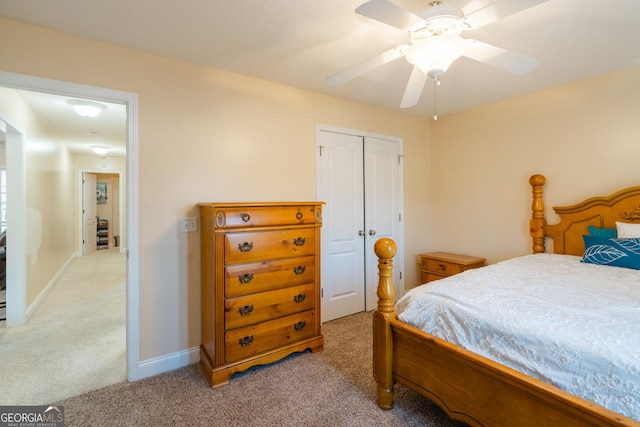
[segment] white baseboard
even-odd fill
[[[137,380],[149,377],[173,370],[196,363],[200,360],[199,347],[195,347],[190,349],[181,351],[166,355],[146,360],[139,363],[137,368],[135,371],[135,378],[132,380]]]
[[[69,267],[74,259],[77,255],[77,253],[73,253],[60,269],[58,271],[45,287],[34,300],[27,308],[25,314],[25,323],[27,322],[46,298]]]

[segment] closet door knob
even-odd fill
[[[376,231],[371,229],[370,231],[369,229],[369,235],[372,236],[376,235]]]
[[[364,230],[359,230],[358,233],[359,236],[365,236],[365,234],[366,234]]]

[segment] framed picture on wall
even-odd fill
[[[97,185],[97,204],[106,204],[107,202],[107,183],[105,182],[98,182]]]

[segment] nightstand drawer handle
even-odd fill
[[[247,284],[251,282],[253,278],[253,274],[251,273],[247,274],[245,274],[238,276],[238,278],[241,284]]]
[[[294,329],[297,331],[301,331],[306,327],[306,323],[305,321],[301,321],[295,324],[294,325]]]
[[[306,294],[297,294],[299,295],[295,295],[294,298],[295,303],[299,303],[303,302],[306,298]]]
[[[443,264],[441,263],[439,264],[438,265],[438,269],[442,271],[445,271],[447,266],[445,265],[447,264]]]
[[[295,275],[300,275],[304,273],[306,269],[307,268],[303,265],[299,266],[295,266],[293,270]]]
[[[241,216],[242,221],[245,222],[249,222],[251,217],[250,216],[249,214],[245,213],[244,212]]]
[[[246,316],[250,314],[254,309],[254,305],[246,305],[244,306],[239,308],[238,310],[240,315],[242,316]]]
[[[301,220],[303,217],[303,213],[299,211],[296,214],[296,216],[297,220]]]
[[[302,237],[298,237],[293,240],[294,245],[297,246],[302,246],[305,244],[306,240],[306,238]]]
[[[238,243],[238,247],[241,252],[247,252],[251,251],[253,247],[253,243],[243,242],[245,243],[239,244]]]
[[[254,336],[247,336],[239,339],[239,344],[243,347],[247,347],[245,346],[251,345],[254,339]]]

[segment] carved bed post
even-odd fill
[[[546,182],[546,179],[543,175],[537,174],[530,177],[529,182],[532,187],[533,198],[532,207],[532,218],[530,221],[530,233],[533,243],[533,253],[543,253],[545,249],[544,224],[545,226],[543,195],[543,187]]]
[[[388,238],[381,238],[375,243],[374,250],[379,259],[378,265],[379,271],[379,282],[377,291],[378,305],[373,318],[373,344],[374,348],[373,355],[374,376],[376,380],[378,393],[377,403],[380,408],[387,410],[393,408],[394,384],[392,368],[393,364],[392,356],[393,346],[390,322],[397,318],[394,299],[393,274],[393,259],[397,250],[395,242]]]

